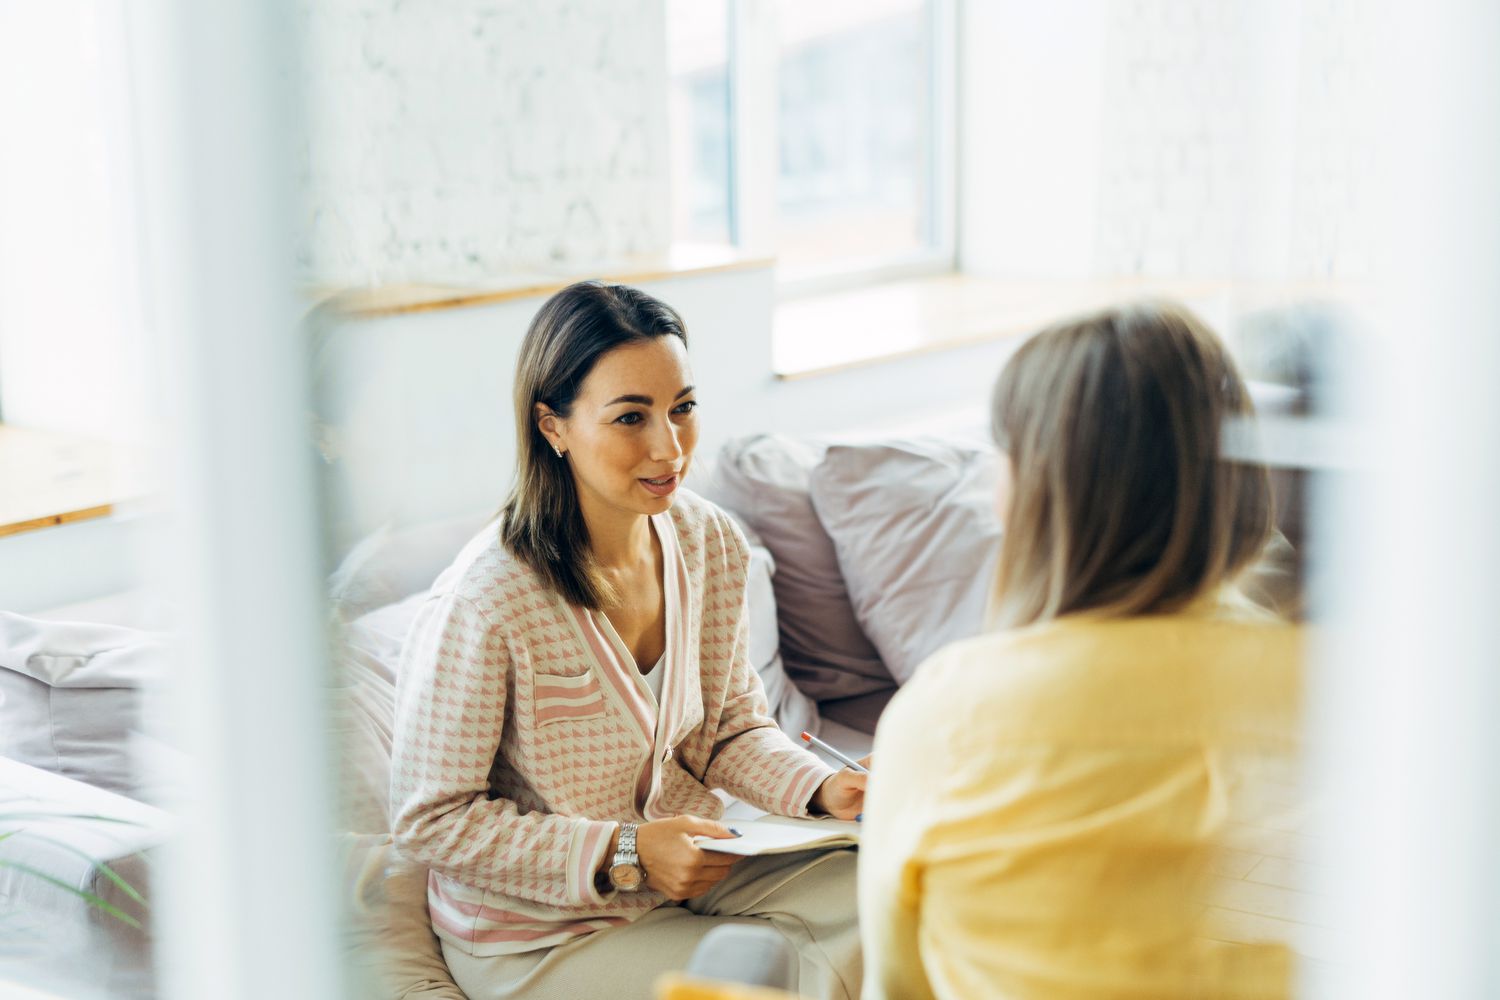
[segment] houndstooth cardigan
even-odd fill
[[[504,547],[491,523],[438,579],[407,636],[399,678],[392,761],[392,827],[400,851],[429,867],[429,908],[437,935],[472,955],[507,954],[554,946],[582,934],[628,922],[665,901],[657,892],[599,894],[594,882],[617,823],[689,814],[717,819],[724,805],[709,789],[720,788],[766,811],[798,817],[831,769],[787,738],[770,718],[762,686],[748,659],[746,608],[747,543],[731,518],[710,503],[683,490],[672,509],[650,520],[663,545],[667,640],[660,708],[605,618],[568,603]]]

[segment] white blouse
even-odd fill
[[[658,706],[661,698],[663,683],[665,652],[648,674],[641,675]]]

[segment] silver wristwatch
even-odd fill
[[[608,879],[617,890],[634,893],[644,887],[645,873],[638,856],[636,847],[637,823],[621,823],[619,827],[619,837],[617,849],[608,871]]]

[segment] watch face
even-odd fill
[[[615,864],[609,870],[609,877],[611,881],[618,889],[630,891],[638,888],[642,881],[642,874],[640,868],[634,865],[626,864]]]

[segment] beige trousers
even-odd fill
[[[680,904],[664,904],[629,924],[592,933],[557,947],[519,954],[481,957],[471,956],[445,941],[442,949],[453,978],[471,1000],[590,1000],[652,1000],[655,980],[664,972],[683,969],[700,940],[715,927],[728,922],[767,924],[783,934],[800,956],[798,993],[821,1000],[858,1000],[862,974],[855,890],[856,853],[850,849],[749,857],[737,863],[724,881],[704,895]]]

